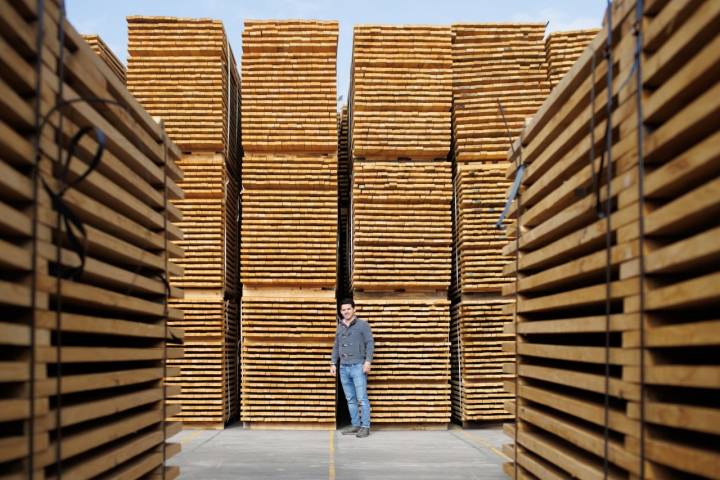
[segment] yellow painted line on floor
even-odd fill
[[[499,456],[504,459],[512,460],[499,450],[482,438],[478,436],[471,435],[467,430],[462,430],[463,434],[472,441],[490,450]]]
[[[202,433],[202,430],[195,430],[191,433],[183,436],[183,437],[180,441],[181,445],[189,442],[198,436]]]
[[[335,431],[331,430],[329,432],[329,461],[328,480],[335,480],[336,476],[335,467],[335,447],[334,443],[335,435]]]

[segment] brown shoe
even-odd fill
[[[355,426],[351,426],[345,428],[341,430],[342,435],[355,435],[362,429],[359,427]]]
[[[364,438],[369,436],[370,434],[370,428],[367,428],[363,427],[361,428],[360,428],[356,435],[357,438]]]

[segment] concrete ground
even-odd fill
[[[184,430],[172,440],[182,444],[182,452],[168,462],[173,465],[180,465],[182,479],[320,480],[355,480],[368,479],[399,480],[403,479],[430,480],[506,479],[501,467],[508,459],[500,453],[501,445],[509,441],[499,426],[464,430],[453,425],[448,431],[397,431],[387,430],[373,431],[370,437],[361,439],[334,431],[280,431],[248,430],[235,426],[224,430]]]

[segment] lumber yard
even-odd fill
[[[126,14],[127,54],[96,32],[78,32],[63,0],[0,0],[0,479],[180,478],[607,479],[631,480],[720,479],[720,2],[713,0],[613,0],[592,29],[549,30],[546,21],[487,22],[480,18],[445,24],[353,23],[348,71],[340,73],[343,21],[307,19],[228,19]],[[340,75],[348,75],[348,91],[339,91]]]

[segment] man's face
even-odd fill
[[[345,304],[341,305],[341,313],[343,317],[344,320],[348,321],[352,319],[355,313],[355,310],[351,304]]]

